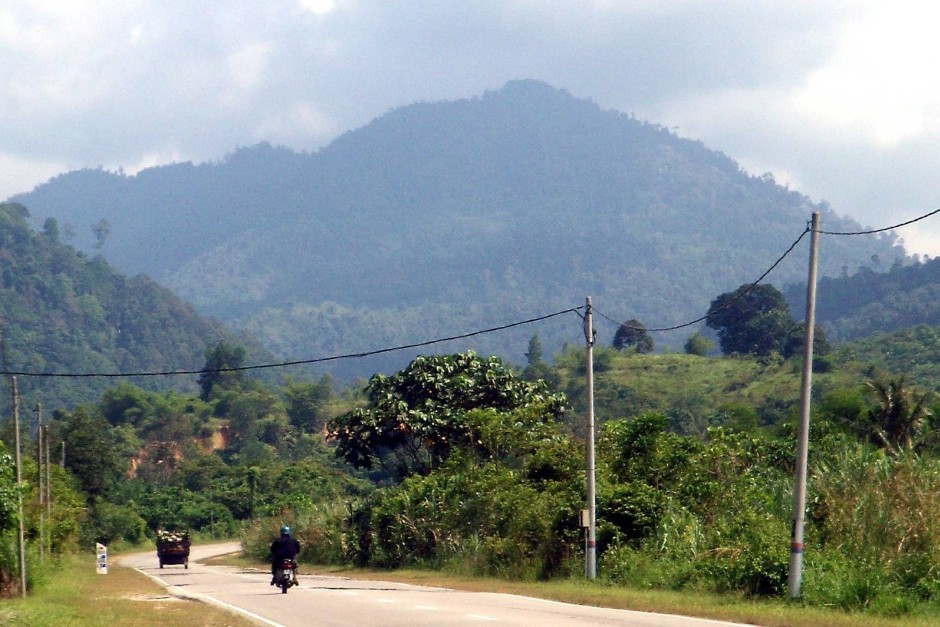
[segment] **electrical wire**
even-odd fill
[[[841,232],[817,230],[817,233],[822,235],[851,236],[875,234],[892,230],[906,226],[940,213],[940,208],[907,221],[878,229],[850,232]],[[752,290],[789,254],[806,234],[812,231],[809,226],[781,257],[763,274],[745,290],[740,293],[737,297],[729,301],[722,307],[714,311],[719,311],[731,305],[748,294]],[[694,325],[703,321],[709,316],[706,315],[685,323],[671,327],[653,328],[648,329],[620,322],[594,309],[597,314],[614,324],[631,329],[642,330],[649,332],[660,332],[676,330]]]
[[[276,368],[298,365],[307,365],[349,359],[361,358],[436,344],[495,332],[541,321],[569,313],[574,313],[583,319],[581,312],[582,305],[542,316],[468,333],[409,344],[356,353],[341,354],[327,357],[229,368],[189,370],[126,372],[106,373],[64,373],[17,371],[8,370],[0,334],[0,356],[3,362],[0,375],[53,378],[84,378],[99,377],[114,378],[189,375],[219,372],[229,372]],[[811,229],[807,227],[782,255],[759,277],[733,299],[728,301],[721,309],[729,307],[735,302],[743,298],[774,270],[794,249]],[[839,232],[818,230],[818,234],[842,236],[868,235],[888,231],[906,226],[940,213],[939,208],[916,218],[890,226],[872,230],[849,232]],[[681,324],[667,327],[651,328],[639,327],[621,322],[592,307],[593,312],[612,323],[620,326],[650,332],[665,332],[685,328],[699,323],[707,319],[708,314]]]
[[[90,378],[94,377],[111,378],[169,376],[244,371],[321,363],[340,360],[361,358],[403,350],[422,347],[491,333],[546,320],[555,317],[570,313],[578,315],[583,306],[579,306],[544,315],[511,323],[472,332],[420,342],[363,352],[343,354],[319,358],[246,366],[213,369],[102,373],[66,373],[11,371],[5,365],[0,375],[49,378]]]
[[[925,219],[938,213],[940,213],[940,209],[935,210],[913,219],[891,226],[881,228],[872,230],[849,232],[838,232],[818,230],[818,234],[833,235],[842,235],[849,236],[873,234],[879,233],[899,228],[919,221]]]
[[[790,254],[811,229],[808,226],[800,235],[778,259],[761,275],[744,290],[734,298],[730,300],[712,313],[722,310],[730,306],[737,301],[743,298],[749,293],[756,288],[759,283],[764,279]],[[639,327],[620,322],[610,317],[595,309],[592,310],[597,314],[611,322],[620,326],[624,326],[631,329],[642,330],[649,332],[663,332],[677,330],[691,326],[706,320],[708,314],[695,319],[675,326],[656,328],[651,328]]]

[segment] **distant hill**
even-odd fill
[[[223,338],[242,343],[259,361],[271,357],[254,343],[239,337],[219,322],[206,319],[168,290],[145,276],[127,277],[113,270],[102,257],[89,257],[60,242],[57,221],[49,220],[41,233],[30,229],[28,209],[16,203],[0,203],[0,266],[3,270],[0,285],[0,324],[2,328],[3,362],[13,372],[69,374],[143,372],[201,368],[205,362],[205,349]],[[32,422],[37,401],[42,403],[47,411],[97,400],[102,390],[115,383],[115,378],[101,377],[70,378],[18,376],[25,422]],[[138,377],[129,381],[150,390],[174,389],[195,391],[197,375],[165,377]],[[10,394],[5,392],[1,405],[9,415]]]
[[[892,332],[917,325],[940,326],[940,257],[908,265],[895,264],[889,268],[877,267],[877,271],[864,266],[854,273],[845,272],[842,276],[821,278],[817,283],[816,320],[826,331],[830,340],[843,341],[865,338],[879,332]],[[804,284],[790,286],[785,293],[793,311],[804,311],[806,296]],[[870,261],[870,265],[880,265]]]
[[[598,310],[613,320],[640,319],[648,327],[666,327],[702,316],[713,298],[759,276],[792,244],[816,209],[828,229],[857,231],[860,225],[763,176],[749,176],[730,158],[667,130],[535,81],[512,81],[497,91],[454,102],[420,103],[394,110],[314,153],[297,153],[263,144],[240,149],[218,163],[161,166],[132,175],[88,169],[61,175],[14,200],[29,206],[38,223],[54,215],[82,250],[97,250],[125,273],[144,272],[205,312],[253,333],[281,356],[299,359],[362,351],[480,329],[582,304],[589,294]],[[437,347],[444,352],[473,347],[521,363],[528,338],[537,332],[548,354],[569,342],[584,342],[578,319],[569,317]],[[875,255],[887,265],[906,258],[895,238],[865,236],[831,240],[819,262],[823,276],[855,271]],[[333,362],[328,366],[341,377],[403,367],[413,351],[368,360]],[[806,280],[806,240],[767,279],[779,286]],[[694,328],[654,337],[659,344],[679,347]],[[106,238],[95,240],[91,227],[105,219],[111,228]],[[608,344],[616,328],[600,326],[599,341]]]

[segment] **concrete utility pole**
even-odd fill
[[[49,440],[48,427],[44,427],[45,431],[45,457],[46,479],[46,515],[51,529],[47,535],[49,551],[50,557],[52,553],[52,547],[51,528],[52,524],[51,509],[51,481],[50,458],[50,444]]]
[[[18,397],[17,378],[12,376],[12,396],[16,451],[15,452],[17,482],[19,529],[19,552],[21,595],[25,598],[27,593],[26,584],[25,541],[24,509],[22,491],[21,449],[18,404]]]
[[[596,578],[596,514],[595,473],[595,427],[593,377],[593,355],[594,335],[592,317],[592,302],[591,297],[587,297],[584,321],[584,331],[587,344],[586,367],[586,380],[588,403],[588,424],[586,448],[587,494],[588,528],[586,543],[586,554],[585,575],[587,579],[592,580]]]
[[[44,506],[45,490],[44,479],[43,456],[43,429],[41,404],[37,404],[38,424],[37,430],[38,446],[37,458],[38,474],[39,502],[39,535],[40,555],[41,561],[45,561],[45,515]]]
[[[808,452],[808,441],[810,421],[811,389],[814,333],[819,217],[819,213],[815,211],[812,215],[810,253],[805,322],[804,355],[802,374],[800,404],[800,420],[798,434],[795,477],[795,487],[793,497],[793,514],[791,536],[788,588],[790,598],[800,598],[804,543],[804,529],[806,494],[806,483]]]

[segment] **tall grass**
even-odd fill
[[[819,548],[818,555],[810,558],[804,594],[811,602],[842,607],[872,607],[888,613],[903,613],[909,605],[925,602],[940,606],[940,487],[940,462],[906,450],[896,455],[859,446],[846,449],[819,468],[813,482],[813,499],[810,513],[816,533],[813,539]]]

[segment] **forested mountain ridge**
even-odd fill
[[[149,169],[134,176],[89,170],[64,174],[17,198],[41,219],[50,215],[77,227],[77,246],[99,249],[117,268],[149,274],[200,309],[249,330],[282,356],[305,358],[360,351],[479,329],[581,304],[591,294],[596,306],[617,319],[638,318],[649,327],[668,326],[704,315],[711,299],[759,276],[800,234],[814,209],[832,230],[857,230],[858,224],[765,177],[749,176],[730,158],[666,130],[535,81],[515,81],[482,96],[451,102],[421,103],[393,110],[362,128],[347,133],[316,153],[296,153],[264,144],[238,150],[217,164],[179,164]],[[889,264],[905,255],[893,236],[833,239],[819,263],[823,276],[856,269],[875,255]],[[550,351],[580,336],[578,321],[558,320],[539,327],[475,339],[471,347],[520,361],[528,338],[537,331]],[[805,278],[805,242],[767,280],[781,286]],[[338,363],[339,375],[400,367],[411,354],[393,354],[380,361]],[[95,240],[88,228],[104,219],[110,227],[106,240]],[[679,347],[691,330],[656,340]]]
[[[0,287],[0,322],[2,326],[4,367],[15,372],[68,374],[146,372],[203,368],[206,349],[221,339],[235,339],[235,335],[220,322],[206,319],[168,290],[143,275],[129,278],[113,270],[101,256],[89,257],[60,242],[59,225],[54,219],[47,220],[42,233],[30,229],[28,209],[16,203],[0,203],[0,262],[3,272]],[[21,376],[17,382],[26,407],[34,407],[37,400],[50,409],[94,400],[115,380],[103,377],[43,377]],[[195,389],[196,375],[185,377],[138,377],[132,381],[148,389]]]
[[[894,264],[889,270],[878,272],[864,266],[852,275],[846,273],[838,277],[823,277],[817,282],[816,319],[825,329],[830,339],[844,341],[865,338],[880,332],[888,333],[917,325],[940,326],[940,257],[908,265]],[[806,294],[805,284],[789,286],[785,295],[793,311],[804,311]],[[876,257],[872,262],[879,271],[881,263]]]

